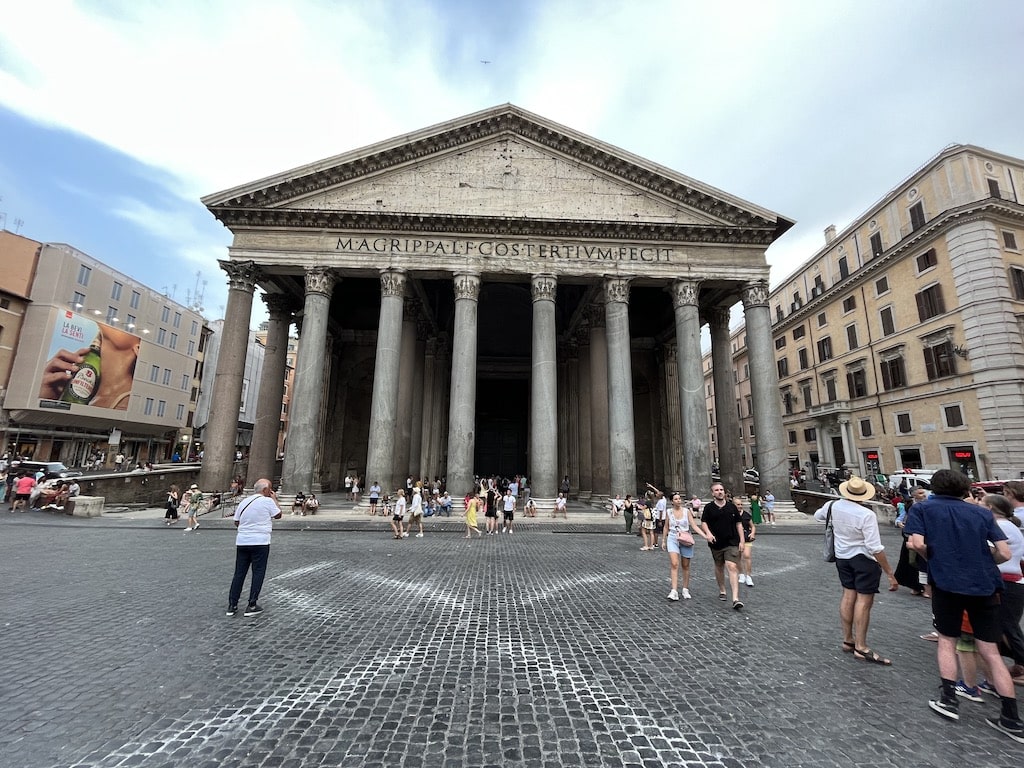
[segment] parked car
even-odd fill
[[[73,470],[66,467],[62,462],[56,461],[45,462],[29,461],[21,461],[11,465],[15,472],[25,470],[35,473],[42,471],[45,479],[80,477],[83,473],[79,470]]]

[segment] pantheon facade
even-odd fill
[[[250,455],[248,483],[273,473],[284,383],[288,331],[294,322],[300,335],[282,476],[286,492],[332,487],[349,471],[392,490],[408,477],[444,477],[453,496],[472,490],[475,476],[527,474],[534,498],[550,501],[567,475],[573,495],[584,499],[639,492],[649,482],[660,488],[705,494],[712,474],[700,330],[710,324],[721,473],[726,485],[742,490],[729,318],[732,305],[743,302],[759,468],[772,489],[788,489],[786,453],[769,312],[766,248],[793,223],[767,210],[512,105],[503,105],[206,197],[207,208],[235,235],[226,260],[229,294],[205,444],[202,487],[227,488],[233,459],[247,335],[257,288],[269,312],[268,338]]]

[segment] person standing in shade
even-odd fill
[[[374,516],[377,514],[377,508],[382,488],[376,480],[374,480],[369,489],[369,515]]]
[[[998,566],[1012,558],[1006,537],[988,508],[968,503],[963,499],[970,493],[970,479],[959,471],[944,469],[936,472],[931,479],[932,497],[914,504],[909,510],[905,530],[910,548],[927,558],[933,623],[938,633],[937,657],[941,684],[939,697],[928,702],[933,711],[951,720],[959,721],[959,701],[956,694],[957,670],[956,645],[965,611],[973,629],[976,650],[985,662],[1001,704],[1001,716],[986,719],[988,725],[1020,743],[1024,743],[1024,722],[1020,721],[1013,680],[1000,655],[998,645],[1003,633],[1000,612],[1003,581]]]
[[[233,516],[234,524],[237,529],[235,569],[229,591],[229,600],[226,616],[236,615],[245,579],[250,569],[252,573],[248,603],[243,616],[251,617],[260,615],[263,611],[258,602],[264,580],[269,557],[272,526],[272,520],[281,519],[282,513],[269,479],[258,479],[254,487],[254,494],[240,502]]]
[[[631,495],[627,494],[623,503],[623,507],[622,512],[627,535],[631,534],[634,521],[635,505],[632,499]]]
[[[502,500],[503,516],[503,523],[502,532],[509,534],[513,534],[513,529],[514,514],[516,506],[516,497],[511,493],[511,488],[507,488]]]
[[[858,503],[872,499],[876,493],[874,486],[858,476],[852,476],[838,486],[841,499],[828,502],[815,512],[814,518],[826,523],[830,510],[834,535],[836,568],[843,590],[839,610],[843,639],[842,643],[843,651],[852,653],[856,659],[888,666],[893,663],[871,649],[867,643],[870,615],[883,571],[888,576],[890,591],[897,591],[899,584],[888,562],[880,538],[877,517],[874,512]],[[960,634],[960,618],[958,614],[953,645]]]
[[[732,594],[732,606],[734,610],[743,609],[743,603],[739,600],[738,579],[738,571],[745,543],[740,512],[734,504],[726,499],[724,486],[718,482],[711,485],[712,500],[703,509],[701,527],[713,557],[720,600],[726,601],[726,573],[728,577],[728,585]]]

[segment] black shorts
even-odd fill
[[[835,562],[840,581],[844,589],[853,590],[860,594],[875,594],[879,592],[878,588],[882,573],[882,569],[878,562],[863,554],[858,554],[852,559],[840,559]]]
[[[1001,591],[985,596],[977,596],[948,592],[932,584],[931,589],[932,594],[931,603],[934,628],[942,635],[949,637],[960,637],[963,612],[967,612],[973,631],[974,638],[979,641],[997,643],[1002,637],[1003,633],[1001,621]]]
[[[663,532],[664,528],[665,521],[662,519],[654,520],[655,524],[655,528],[654,529],[657,534]]]
[[[504,520],[509,522],[513,521],[514,515],[514,511],[504,511],[503,516]]]

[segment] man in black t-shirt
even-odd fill
[[[718,584],[720,600],[726,601],[725,572],[728,572],[729,586],[732,593],[732,607],[736,610],[742,609],[743,605],[739,598],[738,587],[738,569],[745,542],[740,511],[732,502],[726,499],[724,486],[720,483],[714,483],[711,487],[713,500],[704,507],[701,524],[714,560],[716,580]]]

